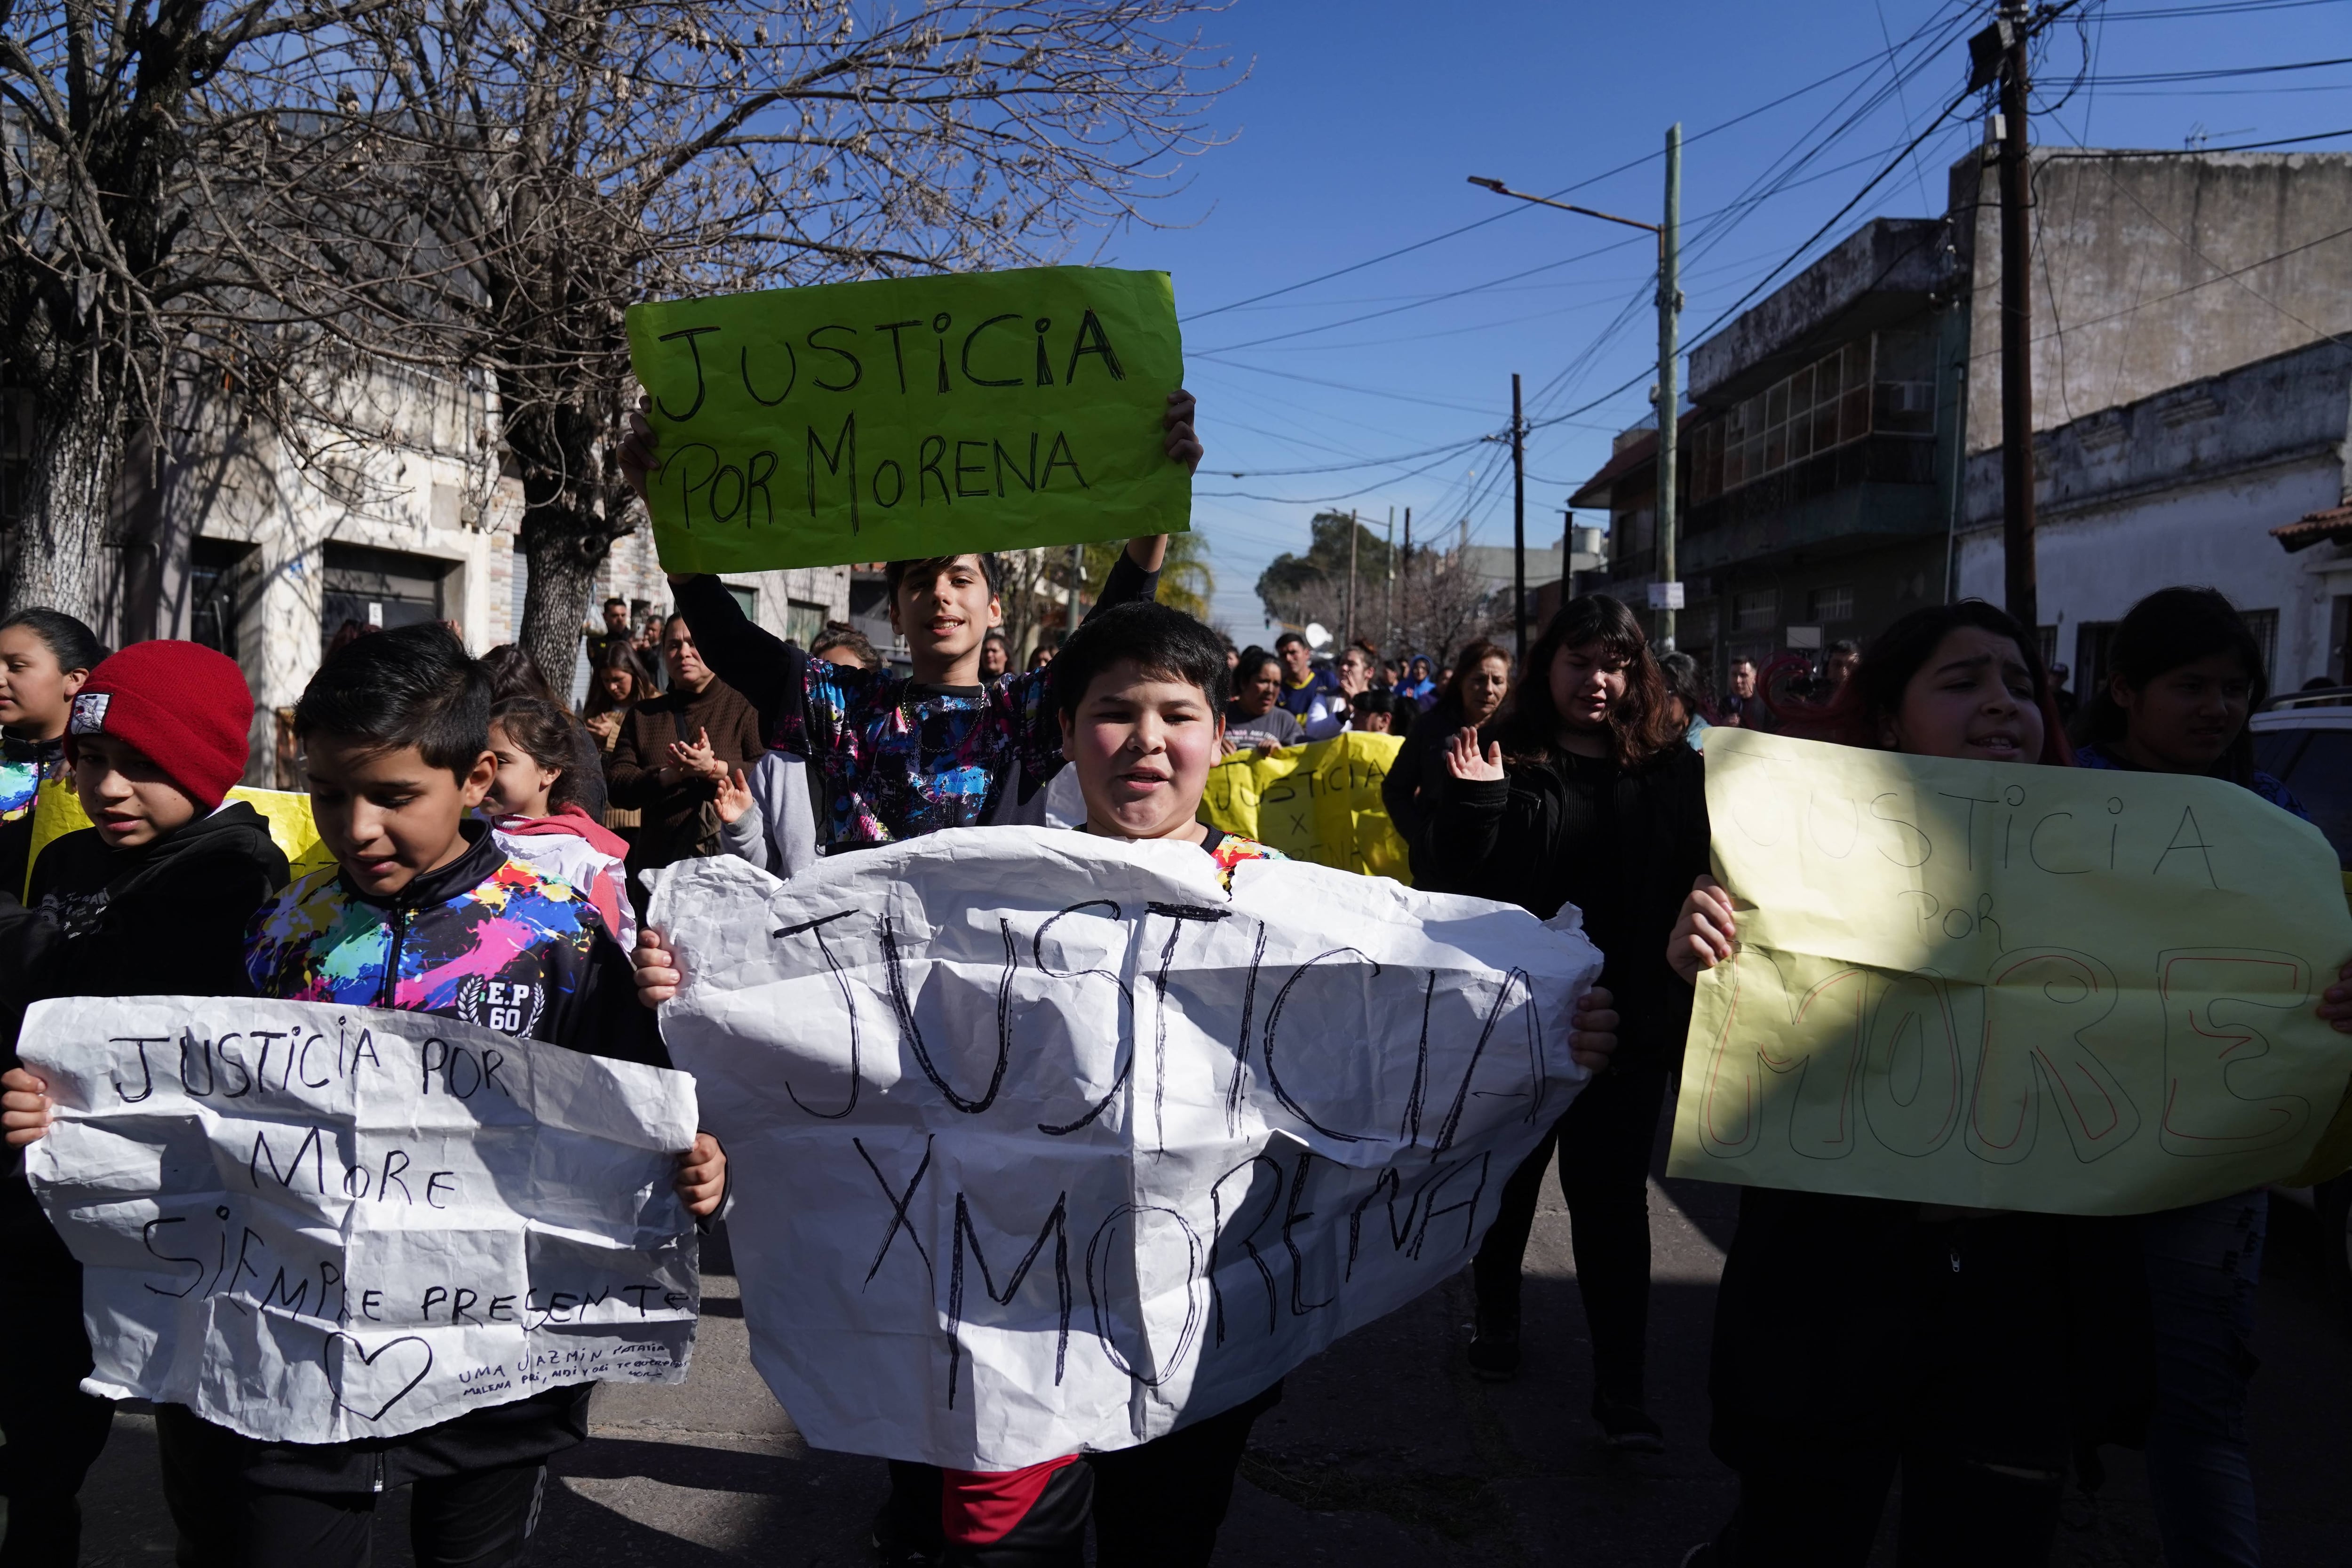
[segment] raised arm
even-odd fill
[[[1167,552],[1167,535],[1132,537],[1108,574],[1103,592],[1086,619],[1113,605],[1154,599]],[[1169,393],[1163,419],[1165,452],[1171,460],[1182,463],[1189,471],[1195,469],[1204,452],[1195,432],[1196,399],[1186,390]]]

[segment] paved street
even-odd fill
[[[1549,1188],[1529,1254],[1529,1364],[1517,1383],[1494,1386],[1470,1377],[1460,1353],[1471,1311],[1463,1279],[1346,1340],[1289,1378],[1286,1402],[1259,1422],[1218,1561],[1233,1567],[1601,1564],[1669,1568],[1727,1513],[1734,1488],[1705,1447],[1706,1342],[1717,1277],[1735,1205],[1730,1190],[1680,1182],[1654,1184],[1654,1401],[1671,1444],[1662,1457],[1624,1459],[1600,1452],[1583,1412],[1590,1390],[1565,1212]],[[811,1451],[750,1368],[734,1279],[714,1268],[706,1279],[706,1314],[691,1381],[681,1389],[604,1389],[595,1407],[597,1440],[559,1458],[536,1560],[598,1568],[745,1563],[847,1568],[866,1563],[866,1527],[884,1484],[879,1462]],[[2268,1562],[2274,1568],[2338,1568],[2352,1523],[2352,1430],[2343,1419],[2345,1390],[2352,1387],[2352,1341],[2320,1300],[2315,1225],[2305,1211],[2277,1204],[2264,1288],[2254,1418]],[[85,1562],[101,1568],[168,1563],[171,1533],[156,1490],[151,1421],[124,1417],[86,1497],[90,1517]],[[2136,1455],[2109,1449],[2110,1483],[2096,1501],[2070,1498],[2060,1562],[2071,1568],[2160,1564]],[[402,1500],[394,1500],[378,1528],[379,1563],[407,1568]]]

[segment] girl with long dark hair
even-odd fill
[[[2255,1296],[2267,1230],[2267,1189],[2141,1217],[2140,1221],[2155,1335],[2156,1401],[2146,1447],[2150,1494],[2168,1563],[2257,1564],[2261,1547],[2244,1412],[2252,1371]],[[2300,817],[2308,816],[2282,782],[2255,769],[2247,720],[2265,695],[2265,674],[2257,641],[2228,598],[2210,588],[2163,588],[2138,602],[2116,627],[2109,651],[2110,675],[2080,716],[2077,760],[2085,766],[2212,777],[2242,785]]]
[[[1868,1560],[1890,1483],[1902,1471],[1901,1563],[2029,1568],[2048,1559],[2075,1431],[2069,1390],[2095,1384],[2076,1329],[2084,1316],[2074,1270],[2105,1256],[2116,1222],[2037,1214],[1998,1214],[1864,1197],[1747,1187],[1717,1300],[1711,1374],[1714,1451],[1740,1475],[1739,1508],[1717,1541],[1686,1559],[1696,1568],[1858,1568]],[[1924,756],[2063,766],[2070,762],[2034,640],[2005,612],[1977,600],[1912,612],[1886,628],[1818,723],[1828,740]],[[1728,893],[1701,876],[1675,923],[1665,958],[1686,983],[1731,955],[1737,927]],[[2129,1324],[2109,1316],[2095,1331],[2111,1342],[2126,1337]]]
[[[1611,596],[1571,599],[1529,650],[1526,672],[1482,742],[1475,729],[1456,728],[1444,749],[1446,771],[1428,835],[1424,886],[1515,902],[1545,920],[1572,903],[1606,959],[1601,983],[1617,997],[1620,1049],[1505,1185],[1497,1216],[1475,1262],[1478,1318],[1469,1356],[1474,1370],[1493,1379],[1512,1376],[1519,1362],[1519,1270],[1544,1173],[1557,1146],[1594,1363],[1593,1415],[1612,1447],[1655,1451],[1664,1436],[1645,1409],[1644,1372],[1650,1245],[1646,1181],[1663,1095],[1687,1027],[1691,996],[1659,955],[1686,889],[1709,863],[1703,763],[1672,719],[1659,667],[1632,611]]]

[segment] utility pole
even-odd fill
[[[1658,624],[1662,651],[1675,650],[1682,588],[1677,573],[1678,316],[1682,302],[1678,281],[1679,221],[1682,133],[1679,121],[1666,131],[1664,221],[1659,231],[1657,510],[1656,516],[1659,596]]]
[[[1345,629],[1343,647],[1352,646],[1356,639],[1356,616],[1358,565],[1358,539],[1360,529],[1355,510],[1351,509],[1349,518],[1349,561],[1345,617]]]
[[[1083,545],[1075,543],[1070,548],[1070,572],[1066,600],[1065,642],[1075,633],[1079,623],[1078,610],[1080,584],[1083,574]]]
[[[1662,652],[1675,647],[1675,612],[1680,606],[1682,587],[1676,574],[1676,487],[1678,315],[1683,302],[1678,282],[1682,133],[1678,122],[1666,131],[1664,223],[1656,225],[1511,189],[1500,179],[1469,175],[1468,182],[1506,196],[1645,230],[1657,236],[1659,249],[1659,361],[1656,396],[1659,424],[1657,443],[1656,577],[1650,588],[1650,605],[1657,612]],[[1522,432],[1517,411],[1517,379],[1515,375],[1514,455],[1517,471]],[[1522,581],[1519,644],[1525,654],[1524,585]]]
[[[2031,353],[2031,174],[2028,135],[2028,30],[2024,0],[2003,0],[1999,26],[2006,31],[2000,69],[2001,115],[1999,162],[2001,242],[2001,346],[2005,606],[2031,636],[2039,638],[2032,453],[2032,395]]]
[[[1520,375],[1514,372],[1512,381],[1511,450],[1514,489],[1514,604],[1516,636],[1516,662],[1524,679],[1528,639],[1525,569],[1524,451]]]
[[[1397,640],[1395,619],[1395,509],[1392,504],[1390,509],[1385,541],[1387,563],[1382,647],[1393,656]]]
[[[1403,553],[1407,569],[1402,606],[1402,618],[1407,620],[1411,618],[1410,598],[1411,582],[1409,569],[1412,551],[1412,508],[1407,506],[1404,512]],[[1400,642],[1402,642],[1404,627],[1400,620],[1399,630]]]

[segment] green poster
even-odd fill
[[[849,283],[639,305],[627,313],[634,371],[648,395],[660,461],[648,484],[660,561],[671,572],[746,572],[1109,540],[1188,529],[1191,476],[1163,452],[1165,397],[1182,384],[1181,347],[1168,274],[1066,267]]]

